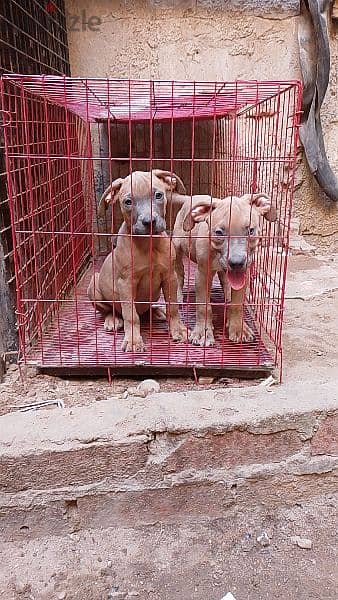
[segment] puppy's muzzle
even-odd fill
[[[142,220],[142,225],[146,228],[148,227],[149,229],[153,228],[153,230],[156,226],[156,217],[151,217],[150,215],[145,217]]]
[[[228,268],[234,271],[241,271],[246,269],[247,265],[247,257],[245,254],[244,256],[236,257],[229,257],[228,262]]]
[[[152,235],[161,234],[166,229],[166,225],[165,221],[162,217],[156,216],[148,215],[144,216],[136,222],[133,228],[133,233],[137,235],[149,235],[154,234]]]

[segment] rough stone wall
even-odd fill
[[[68,14],[76,14],[88,21],[92,15],[102,19],[97,31],[90,31],[89,27],[79,26],[80,31],[69,31],[70,57],[73,76],[150,78],[211,80],[256,79],[287,79],[300,77],[298,56],[297,26],[299,15],[299,2],[295,0],[122,0],[67,0]],[[308,237],[310,241],[323,249],[338,247],[338,207],[325,202],[317,186],[310,176],[300,156],[297,172],[297,188],[293,213],[300,219],[300,232]],[[338,71],[338,26],[332,26],[331,37],[332,64],[330,85],[323,108],[323,124],[328,157],[334,169],[338,174],[338,110],[337,93]]]
[[[47,413],[10,413],[1,417],[0,450],[0,522],[2,541],[8,541],[68,535],[74,531],[104,529],[111,527],[140,527],[158,521],[164,524],[196,523],[202,519],[229,517],[231,509],[241,512],[247,507],[265,506],[270,511],[321,495],[331,496],[336,489],[338,417],[332,383],[294,382],[276,389],[273,402],[266,389],[257,387],[178,393],[162,393],[149,396],[145,402],[129,398],[107,400]]]

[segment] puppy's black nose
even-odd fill
[[[229,258],[228,262],[228,266],[233,270],[239,270],[244,268],[246,264],[246,258],[245,256],[243,257]]]
[[[156,217],[149,215],[146,216],[142,218],[142,223],[145,227],[149,227],[149,229],[151,225],[154,227],[156,223]]]

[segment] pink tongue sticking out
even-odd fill
[[[239,290],[244,287],[246,279],[246,271],[234,271],[229,269],[228,272],[228,280],[232,289],[236,290]]]

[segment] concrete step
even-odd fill
[[[336,489],[338,415],[337,402],[332,396],[332,385],[285,384],[267,390],[263,387],[257,387],[155,395],[143,399],[135,398],[124,400],[113,398],[84,407],[4,415],[0,420],[0,523],[3,539],[8,540],[67,534],[78,530],[107,528],[117,526],[134,527],[159,522],[170,524],[224,518],[232,507],[258,506],[275,507],[306,500]]]

